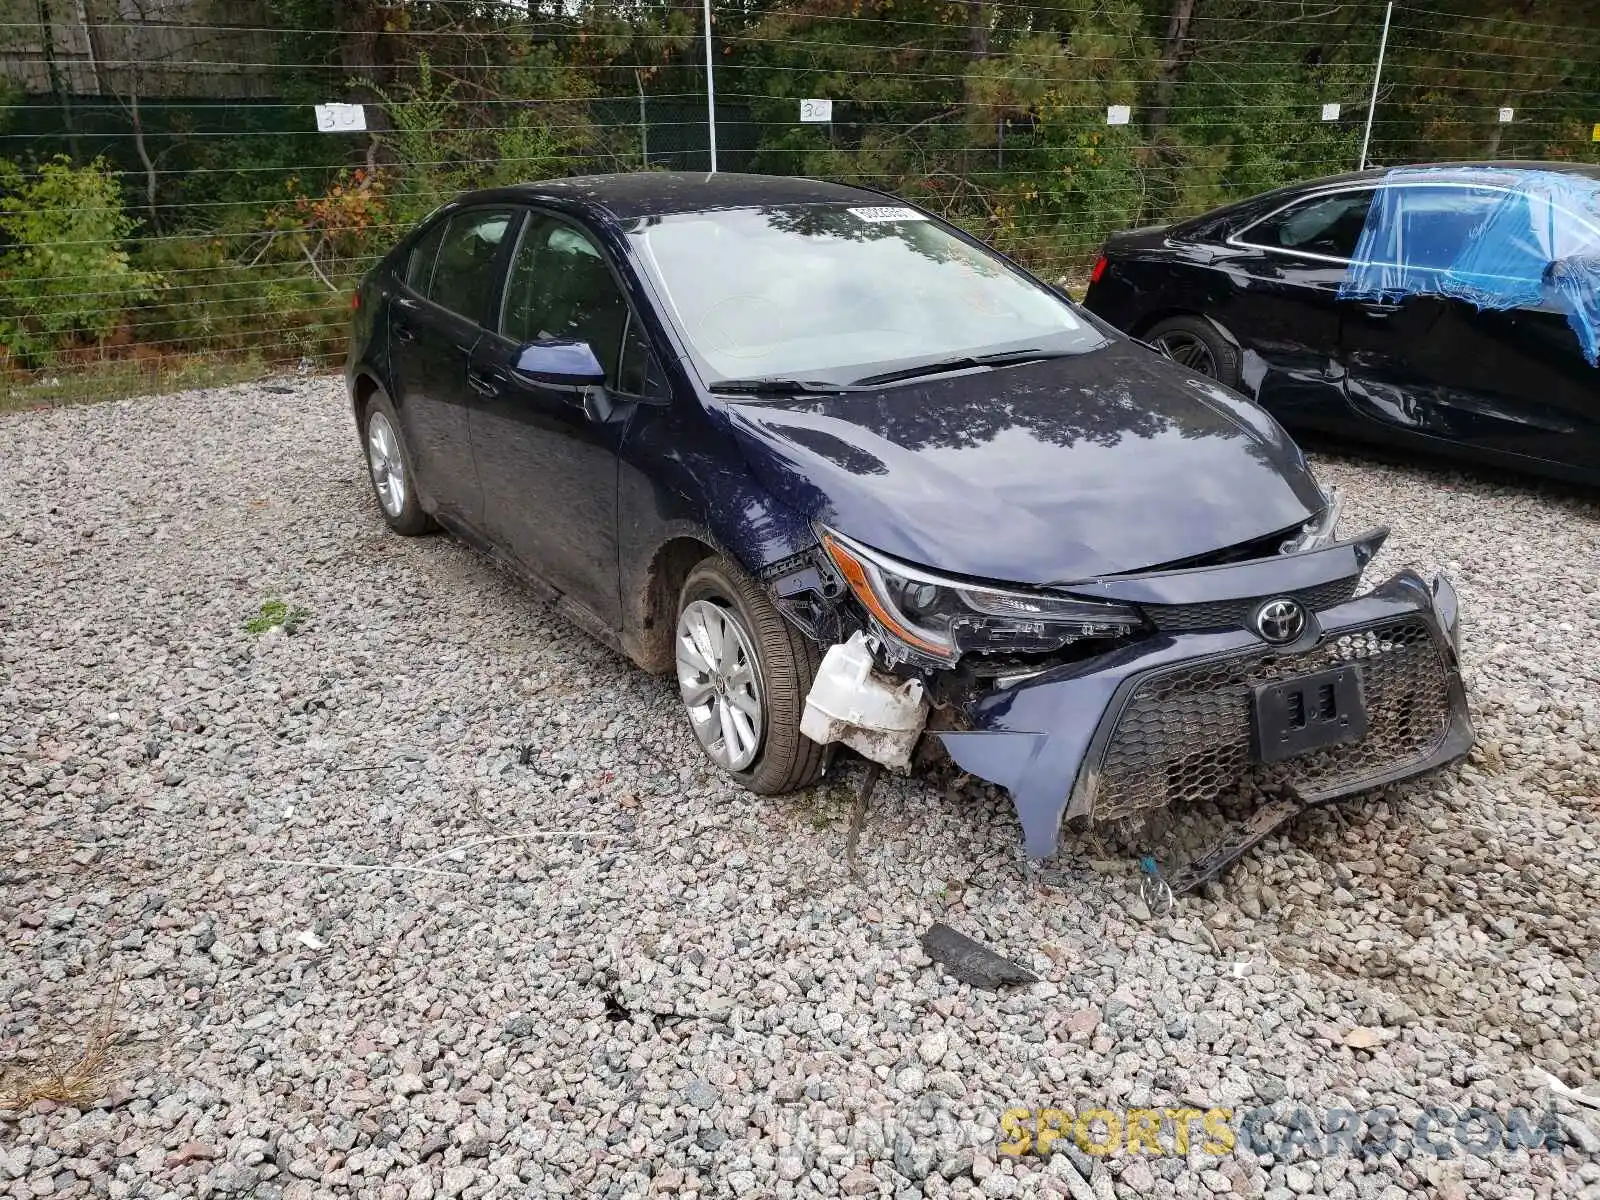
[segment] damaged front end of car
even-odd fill
[[[1458,661],[1459,621],[1455,591],[1447,578],[1402,571],[1358,596],[1363,573],[1388,535],[1382,528],[1344,542],[1332,541],[1336,502],[1303,528],[1181,565],[1042,588],[1019,588],[947,577],[894,560],[829,528],[820,528],[818,551],[780,565],[768,576],[780,608],[827,650],[802,727],[813,740],[841,742],[890,769],[908,770],[915,742],[937,742],[962,770],[1006,788],[1015,803],[1026,853],[1037,861],[1054,853],[1064,821],[1123,822],[1247,792],[1262,799],[1256,830],[1226,861],[1302,809],[1424,773],[1465,755],[1473,738]]]

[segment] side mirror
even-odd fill
[[[528,344],[518,351],[513,368],[518,375],[529,381],[549,385],[579,388],[605,384],[605,372],[588,343],[574,340],[552,339]]]

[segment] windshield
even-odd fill
[[[1060,354],[1092,350],[1106,340],[1062,299],[910,208],[808,205],[681,214],[645,219],[630,231],[646,268],[652,275],[707,381],[783,376],[844,382],[909,365],[1021,349]]]

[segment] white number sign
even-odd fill
[[[832,99],[802,99],[800,103],[800,121],[806,123],[826,123],[831,121]]]
[[[360,104],[341,103],[317,104],[315,108],[318,131],[326,133],[351,132],[358,132],[367,130],[364,106]]]
[[[1326,103],[1322,105],[1322,112],[1321,119],[1326,122],[1339,120],[1342,106],[1338,103]]]
[[[1129,124],[1131,117],[1131,107],[1127,105],[1111,105],[1107,107],[1106,124],[1112,126],[1121,126]]]

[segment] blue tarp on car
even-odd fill
[[[1387,172],[1375,193],[1349,271],[1339,291],[1340,298],[1394,302],[1410,295],[1444,295],[1492,310],[1549,305],[1564,312],[1592,366],[1600,363],[1600,180],[1562,172],[1492,168],[1403,168]]]

